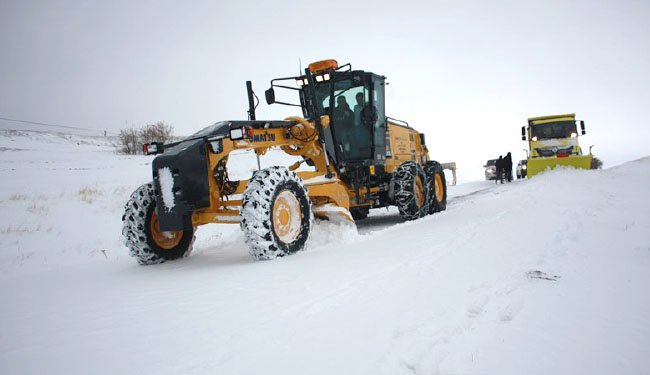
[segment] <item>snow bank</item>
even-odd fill
[[[209,225],[200,228],[192,257],[152,267],[137,266],[120,243],[122,206],[134,188],[151,178],[151,157],[114,155],[108,143],[64,141],[54,135],[0,135],[0,148],[26,150],[0,152],[0,319],[0,373],[113,374],[117,373],[196,374],[274,373],[329,374],[499,373],[504,374],[639,374],[650,369],[650,272],[650,201],[646,198],[650,176],[650,157],[601,171],[566,170],[543,173],[531,179],[503,185],[482,181],[450,187],[448,210],[413,222],[403,222],[394,209],[375,211],[353,231],[343,232],[331,223],[316,223],[308,250],[266,263],[250,257],[237,225]],[[236,173],[245,174],[256,168],[254,155],[242,153]],[[262,163],[280,163],[286,155],[272,153]]]

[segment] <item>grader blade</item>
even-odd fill
[[[318,206],[312,207],[312,211],[315,217],[327,220],[331,222],[336,224],[347,225],[351,226],[356,227],[355,222],[349,210],[343,207],[338,206],[331,204],[325,204]]]

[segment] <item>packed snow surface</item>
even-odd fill
[[[0,374],[535,374],[645,374],[650,373],[650,201],[647,197],[650,180],[650,157],[600,171],[558,170],[504,185],[481,181],[449,187],[448,210],[413,222],[402,222],[396,209],[376,210],[353,231],[329,222],[316,222],[306,251],[271,261],[258,261],[249,255],[238,225],[210,225],[199,228],[194,252],[189,258],[156,266],[138,266],[120,242],[122,206],[134,189],[151,179],[151,157],[118,155],[107,139],[48,133],[1,131],[0,136]],[[237,167],[230,179],[247,177],[257,168],[253,153],[242,153],[230,161]],[[262,158],[262,167],[294,161],[278,151]]]

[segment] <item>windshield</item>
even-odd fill
[[[496,159],[491,159],[493,160],[488,160],[486,164],[486,166],[495,166],[496,164]]]
[[[571,133],[575,133],[577,134],[575,122],[571,121],[566,121],[562,122],[558,122],[542,124],[532,125],[531,128],[531,136],[540,139],[567,138],[571,136]]]

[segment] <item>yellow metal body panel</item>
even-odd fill
[[[531,177],[547,169],[553,169],[559,166],[570,166],[582,169],[590,169],[591,165],[592,155],[575,155],[567,157],[547,157],[527,158],[527,176]]]
[[[313,202],[317,202],[317,205],[331,203],[349,210],[349,198],[345,186],[340,182],[334,182],[332,183],[313,185],[306,186],[310,198]]]
[[[429,160],[428,150],[421,142],[420,133],[412,128],[398,125],[388,122],[387,142],[390,146],[390,152],[392,157],[386,159],[385,171],[390,173],[399,167],[399,165],[406,161],[416,161],[422,165]]]

